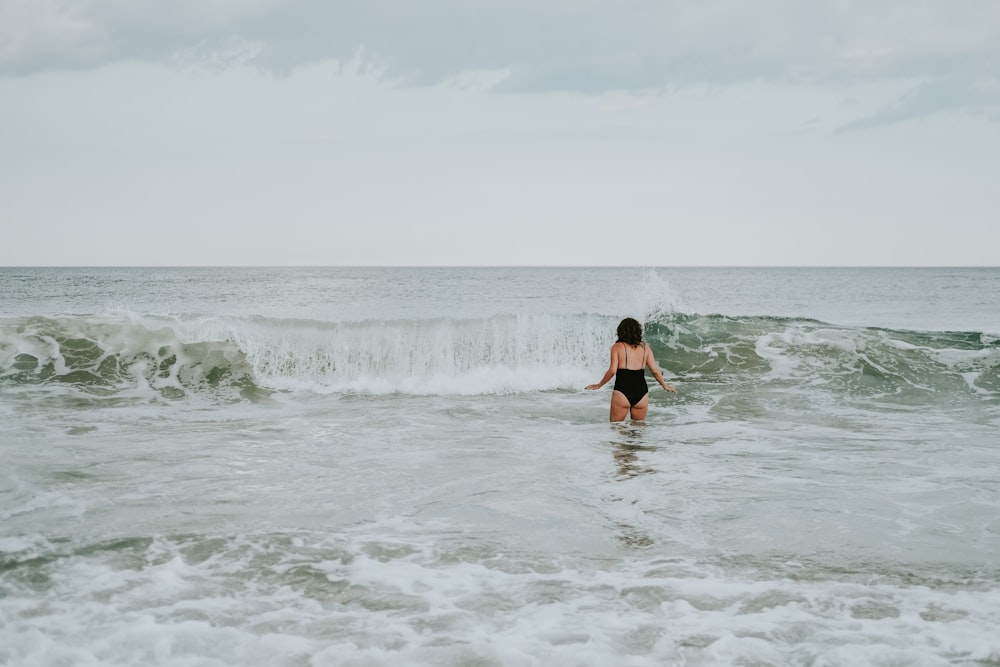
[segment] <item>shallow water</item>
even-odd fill
[[[1000,269],[901,269],[1,269],[0,279],[0,453],[0,665],[717,665],[1000,665],[1000,449]],[[649,342],[679,394],[654,390],[646,423],[607,424],[608,391],[581,391],[603,373],[617,320],[626,314],[644,319]]]

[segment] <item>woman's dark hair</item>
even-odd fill
[[[632,318],[624,318],[617,327],[618,342],[622,342],[631,346],[637,346],[641,344],[643,331],[642,326],[638,321]]]

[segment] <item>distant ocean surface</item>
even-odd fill
[[[0,268],[0,666],[326,666],[1000,665],[1000,269],[697,268]],[[675,394],[651,386],[651,409],[645,423],[608,424],[609,389],[583,391],[605,372],[617,322],[626,315],[638,318]]]

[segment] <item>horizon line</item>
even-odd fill
[[[733,264],[442,264],[67,264],[57,265],[33,264],[15,265],[0,265],[0,269],[214,269],[232,268],[251,269],[305,268],[318,269],[439,269],[443,268],[466,269],[625,269],[632,268],[645,269],[848,269],[1000,269],[1000,265],[962,264]]]

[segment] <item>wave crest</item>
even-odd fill
[[[36,317],[23,320],[0,328],[0,377],[19,384],[65,383],[74,385],[91,394],[109,394],[128,388],[141,387],[153,390],[166,397],[178,397],[193,389],[244,389],[253,385],[253,370],[237,345],[227,340],[184,340],[169,326],[154,327],[130,319],[100,318],[48,318]]]
[[[582,386],[606,360],[608,318],[601,316],[567,316],[513,315],[486,318],[347,322],[340,323],[262,318],[202,318],[197,320],[141,318],[31,318],[0,328],[0,377],[17,384],[71,383],[90,393],[104,393],[140,385],[172,398],[190,391],[238,389],[306,390],[325,393],[499,394]]]
[[[847,396],[951,396],[972,394],[987,397],[1000,395],[1000,340],[978,332],[930,332],[844,327],[806,319],[770,317],[730,317],[718,315],[679,315],[656,321],[646,328],[658,360],[672,373],[693,381],[724,382],[751,379],[758,382],[829,390]]]
[[[603,315],[501,315],[483,318],[336,322],[263,318],[162,318],[125,315],[110,317],[27,318],[0,324],[0,380],[3,384],[71,386],[91,394],[106,395],[134,389],[147,390],[171,399],[194,393],[240,398],[258,390],[305,391],[324,393],[471,395],[578,389],[597,378],[606,367],[617,318]],[[812,320],[771,317],[732,317],[661,312],[646,323],[646,337],[667,374],[687,383],[767,383],[866,396],[1000,395],[1000,341],[975,332],[919,332],[841,327]]]

